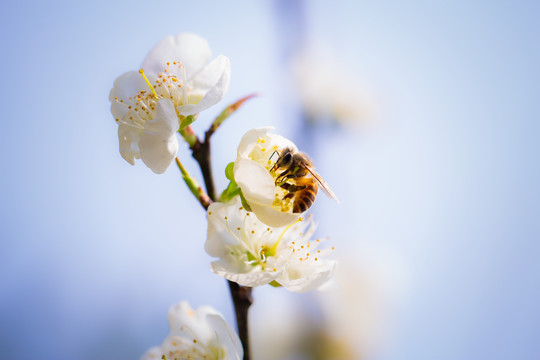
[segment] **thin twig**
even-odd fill
[[[200,202],[204,209],[208,209],[208,208],[212,201],[203,189],[199,185],[196,180],[192,177],[190,175],[177,157],[176,160],[177,165],[181,172],[184,181],[192,193],[198,200]]]
[[[223,110],[213,122],[207,131],[205,135],[205,139],[209,139],[212,135],[226,119],[236,111],[242,106],[244,102],[254,97],[259,96],[258,92],[244,97],[229,106]]]

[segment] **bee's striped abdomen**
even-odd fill
[[[293,205],[293,213],[302,213],[309,209],[314,202],[318,191],[317,183],[311,178],[305,180],[307,181],[302,181],[302,185],[305,185],[307,188],[300,190],[296,193]],[[297,185],[301,185],[298,182],[297,181]]]

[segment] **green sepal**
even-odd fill
[[[231,162],[226,166],[225,171],[225,175],[227,179],[235,184],[236,184],[234,177],[234,166],[235,162]]]
[[[225,169],[225,176],[230,182],[226,189],[220,194],[219,201],[226,203],[239,194],[243,207],[248,211],[252,211],[240,188],[236,182],[234,178],[234,162],[230,162]]]
[[[228,203],[233,197],[239,194],[240,190],[234,179],[233,168],[234,170],[234,162],[231,162],[226,166],[225,173],[226,178],[230,181],[227,187],[221,194],[219,197],[219,201],[224,203]]]
[[[239,189],[239,193],[243,207],[249,212],[252,212],[252,210],[244,196],[241,190],[242,189]]]
[[[276,280],[274,280],[268,284],[270,285],[277,288],[278,287],[282,287],[281,283],[280,285]]]
[[[197,115],[190,115],[181,120],[179,131],[181,131],[185,128],[190,125],[197,119]]]
[[[219,197],[219,202],[228,203],[232,198],[240,193],[240,189],[237,185],[236,183],[230,182],[227,188],[223,191]]]

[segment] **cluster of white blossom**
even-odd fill
[[[212,55],[208,42],[196,34],[182,33],[175,37],[169,36],[156,45],[145,58],[140,71],[129,71],[117,78],[110,93],[111,111],[119,126],[118,130],[120,153],[127,162],[134,165],[134,159],[141,159],[154,173],[163,173],[169,166],[177,154],[178,148],[177,132],[187,117],[195,115],[217,103],[222,99],[228,88],[230,77],[230,60],[222,54],[210,62]]]
[[[271,127],[250,130],[243,137],[238,147],[237,158],[231,166],[230,185],[218,200],[207,207],[208,234],[205,246],[206,253],[217,259],[209,266],[214,273],[243,286],[252,287],[264,285],[282,286],[290,291],[303,292],[317,289],[332,277],[336,263],[324,257],[334,248],[320,248],[324,240],[313,238],[316,227],[310,216],[304,216],[309,204],[300,212],[294,205],[298,195],[310,190],[311,204],[317,192],[317,182],[325,188],[325,184],[309,166],[311,162],[305,157],[298,158],[299,151],[295,144],[282,136],[271,133]],[[153,48],[142,63],[141,70],[128,72],[117,78],[110,93],[111,110],[117,124],[121,157],[134,166],[134,159],[140,159],[155,173],[164,173],[178,154],[178,135],[196,119],[200,112],[219,102],[227,91],[230,77],[230,60],[222,54],[211,61],[212,55],[206,40],[197,35],[182,33],[175,37],[168,36]],[[143,359],[242,359],[242,347],[236,334],[216,311],[208,307],[202,307],[193,312],[185,301],[169,310],[171,332],[160,347],[152,348]]]
[[[216,360],[220,359],[235,360],[241,360],[243,355],[241,343],[235,331],[226,323],[221,314],[209,306],[203,306],[193,311],[187,302],[182,302],[169,308],[169,320],[170,332],[160,346],[152,347],[140,360],[160,360],[201,359]]]

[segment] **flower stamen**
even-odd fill
[[[276,242],[270,250],[271,254],[275,254],[280,242],[284,235],[287,231],[291,227],[299,222],[303,221],[303,219],[304,218],[300,217],[293,223],[287,226],[283,231],[278,238]]]
[[[154,88],[144,73],[144,70],[142,69],[140,69],[139,72],[142,76],[150,88],[155,98],[158,99],[158,96]]]

